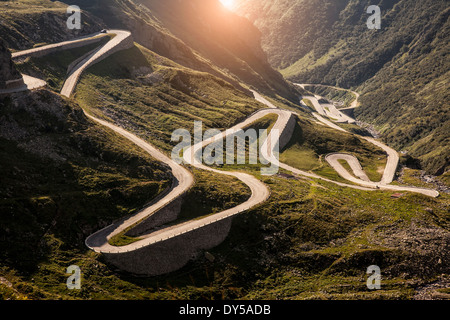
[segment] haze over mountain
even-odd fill
[[[448,39],[450,28],[449,16],[450,10],[448,0],[428,0],[420,1],[408,0],[358,1],[342,0],[337,1],[325,0],[238,0],[237,13],[250,19],[263,33],[263,48],[268,54],[270,63],[280,70],[285,77],[293,82],[327,84],[347,88],[352,88],[361,93],[361,107],[355,111],[358,119],[371,123],[380,131],[385,141],[398,150],[407,150],[412,157],[420,160],[422,167],[432,174],[442,174],[449,169],[450,157],[449,138],[449,89],[450,45]],[[365,12],[369,5],[380,5],[382,26],[380,30],[369,30],[366,23],[370,15]]]

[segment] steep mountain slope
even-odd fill
[[[49,254],[52,238],[67,244],[68,248],[76,248],[84,250],[82,240],[97,227],[101,227],[111,219],[115,219],[138,209],[170,185],[172,179],[166,167],[153,160],[141,150],[129,142],[113,133],[98,126],[87,119],[76,104],[66,101],[50,91],[44,89],[34,92],[16,94],[0,98],[0,167],[2,182],[0,189],[1,232],[1,261],[7,265],[13,265],[20,271],[30,271]]]
[[[83,242],[88,235],[118,219],[141,209],[153,198],[168,188],[173,183],[169,168],[153,159],[145,152],[124,138],[90,121],[73,99],[66,99],[46,88],[35,91],[0,95],[0,172],[2,179],[0,190],[0,278],[0,298],[24,298],[39,299],[60,297],[61,292],[54,296],[48,289],[63,283],[67,259],[81,259],[80,263],[98,264]],[[205,173],[195,172],[197,184],[186,194],[186,202],[182,208],[180,219],[193,219],[199,215],[219,211],[224,207],[232,207],[246,199],[248,190],[240,182],[230,178],[223,178],[213,186],[217,190],[211,190],[211,181],[220,180]],[[49,74],[57,80],[64,76],[71,58],[83,53],[78,48],[51,54],[47,59],[28,59],[26,63],[39,76],[39,68],[50,68]],[[13,290],[4,286],[6,275],[20,278],[21,284]],[[15,70],[8,50],[0,50],[0,60]],[[222,81],[219,83],[234,93],[239,93],[231,85]],[[252,100],[240,92],[242,99]]]
[[[419,159],[423,167],[431,173],[440,174],[448,170],[450,162],[448,100],[450,63],[448,57],[450,50],[448,38],[450,27],[449,17],[450,7],[447,1],[436,0],[420,1],[404,0],[370,1],[361,0],[355,1],[328,1],[324,0],[270,1],[240,0],[237,12],[251,19],[264,33],[263,47],[267,51],[271,61],[287,78],[297,82],[330,84],[348,88],[356,88],[361,94],[362,107],[356,111],[357,118],[374,124],[389,144],[398,149],[408,151],[411,156]],[[382,30],[369,30],[365,24],[370,15],[365,11],[369,5],[380,5],[382,12]]]
[[[246,20],[226,10],[215,0],[201,0],[185,1],[169,0],[164,2],[155,0],[101,0],[89,1],[80,0],[69,2],[77,4],[82,8],[101,18],[111,27],[118,27],[131,30],[137,42],[151,50],[184,66],[197,70],[207,72],[220,77],[243,91],[239,83],[254,87],[258,90],[270,96],[279,95],[297,103],[297,89],[286,82],[281,75],[268,64],[266,54],[261,50],[260,41],[261,36],[258,30]]]

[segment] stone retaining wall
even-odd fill
[[[106,261],[111,264],[122,270],[136,275],[151,276],[155,276],[169,273],[177,270],[183,267],[191,260],[197,257],[202,250],[208,250],[217,246],[223,242],[228,235],[231,228],[232,221],[232,217],[203,227],[170,239],[139,249],[130,252],[109,254],[105,253],[103,255]]]
[[[103,60],[117,52],[128,49],[132,48],[134,45],[134,41],[132,36],[131,34],[125,38],[119,43],[109,50],[104,53],[100,55],[96,58],[80,68],[79,71],[80,71],[76,79],[76,83],[78,82],[79,78],[84,71],[93,65]],[[64,87],[62,93],[62,94],[70,97],[72,94],[74,90],[76,85],[75,86],[71,88],[66,92],[64,92]],[[107,42],[106,47],[108,44]]]
[[[88,67],[103,60],[117,52],[120,51],[132,48],[134,45],[134,41],[132,36],[131,35],[122,40],[120,44],[116,45],[115,47],[99,57],[90,63]]]
[[[292,114],[281,134],[279,140],[279,147],[280,153],[283,149],[283,148],[287,146],[287,145],[290,141],[294,133],[295,128],[297,120],[297,116],[294,114]]]
[[[181,196],[176,199],[167,205],[150,216],[145,220],[134,227],[125,234],[127,236],[134,237],[138,237],[144,234],[146,234],[153,229],[157,227],[168,223],[176,220],[181,212],[181,208],[183,203],[183,196]]]
[[[78,64],[89,56],[90,56],[94,54],[102,48],[98,47],[78,58],[71,63],[69,65],[67,69],[67,74],[69,74]]]

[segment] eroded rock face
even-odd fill
[[[24,83],[19,80],[23,79],[22,78],[21,74],[17,71],[13,62],[11,58],[11,53],[6,47],[0,38],[0,89],[4,89],[9,88],[23,84]],[[18,79],[19,81],[14,81]]]

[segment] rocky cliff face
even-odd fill
[[[13,80],[21,79],[21,74],[17,71],[11,58],[11,53],[6,47],[2,40],[0,38],[0,89],[5,89],[8,87],[8,83]]]

